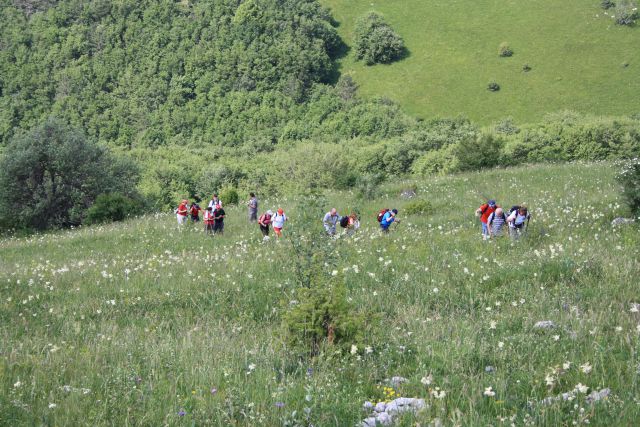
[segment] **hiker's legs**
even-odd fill
[[[482,236],[485,240],[489,238],[489,235],[488,226],[486,223],[482,222]]]
[[[260,229],[261,231],[263,236],[268,236],[269,234],[269,228],[268,226],[260,225]]]
[[[182,225],[186,223],[188,217],[186,216],[181,215],[177,215],[177,221],[179,225]]]
[[[282,237],[282,229],[277,227],[273,227],[273,229],[277,237]]]

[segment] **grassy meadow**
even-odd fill
[[[341,213],[358,208],[364,224],[354,236],[332,240],[322,236],[319,209],[315,223],[301,221],[304,204],[299,198],[262,201],[261,210],[282,206],[290,217],[283,240],[263,243],[257,226],[248,224],[245,207],[229,207],[225,236],[206,237],[199,226],[179,229],[172,214],[151,215],[124,223],[0,240],[0,425],[88,426],[275,425],[353,426],[367,416],[362,403],[389,399],[388,378],[400,375],[408,380],[393,389],[393,395],[426,398],[428,409],[400,419],[400,425],[515,425],[633,425],[640,414],[640,339],[640,297],[637,286],[640,275],[640,240],[637,226],[611,228],[611,219],[624,214],[611,163],[533,166],[389,184],[373,199],[363,201],[349,192],[319,195],[325,211],[334,205]],[[286,344],[282,324],[283,314],[292,306],[299,260],[291,236],[308,245],[313,241],[329,255],[322,265],[327,277],[343,276],[350,305],[367,318],[363,341],[354,352],[340,352],[327,345],[320,357],[300,357]],[[534,214],[528,235],[514,243],[508,238],[483,243],[474,211],[488,195],[505,206],[526,201]],[[399,197],[401,189],[411,186],[434,207],[428,215],[403,216],[407,202]],[[377,229],[375,214],[383,206],[398,207],[403,221],[384,236]],[[588,403],[587,394],[609,387],[611,394],[604,400]],[[573,391],[569,400],[543,403],[544,399]],[[535,322],[553,320],[555,329],[534,329]]]
[[[340,24],[338,31],[348,45],[353,45],[354,24],[359,17],[371,10],[381,13],[390,25],[404,38],[410,56],[396,63],[369,67],[356,61],[352,51],[341,62],[341,72],[353,76],[364,96],[384,96],[399,102],[406,111],[415,116],[424,118],[453,116],[463,114],[484,125],[511,115],[519,123],[537,122],[548,112],[568,109],[599,115],[624,115],[638,111],[634,100],[640,95],[640,81],[636,78],[640,64],[639,29],[615,25],[611,10],[606,13],[601,9],[599,0],[543,0],[531,1],[509,0],[465,0],[442,2],[431,0],[401,0],[383,1],[359,0],[321,0]],[[499,58],[497,49],[502,42],[508,42],[515,54],[509,58]],[[502,90],[494,93],[487,91],[489,81],[498,81]],[[523,72],[523,64],[529,64],[531,71]]]

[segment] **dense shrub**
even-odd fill
[[[493,81],[492,81],[488,83],[487,88],[489,91],[496,92],[500,90],[500,86],[497,82]]]
[[[384,175],[381,173],[367,173],[358,177],[356,184],[357,191],[359,196],[364,199],[373,199],[379,195],[379,188],[383,181],[384,183]]]
[[[616,24],[621,25],[630,26],[635,24],[635,22],[638,18],[638,5],[636,1],[632,0],[620,0],[615,6],[614,12]]]
[[[371,65],[381,63],[389,63],[402,57],[405,51],[404,43],[402,39],[383,19],[380,15],[374,12],[371,12],[357,20],[355,28],[355,45],[356,59],[364,61],[367,65]]]
[[[531,162],[584,160],[589,161],[628,158],[640,156],[640,120],[599,118],[583,116],[573,112],[565,112],[548,115],[544,123],[532,126],[522,131],[517,139],[510,141],[507,148],[507,156],[515,163]]]
[[[229,187],[221,190],[219,196],[225,205],[237,205],[239,201],[239,196],[238,191],[234,188]]]
[[[517,127],[512,117],[507,117],[507,118],[500,120],[494,127],[495,132],[501,134],[507,135],[511,135],[516,134],[520,132],[520,128]]]
[[[453,147],[453,153],[457,159],[457,166],[459,171],[468,171],[494,167],[500,165],[502,160],[502,152],[504,145],[504,140],[491,134],[486,133],[478,137],[464,139]]]
[[[454,153],[454,149],[457,145],[450,145],[438,150],[429,151],[414,162],[412,169],[413,173],[421,176],[425,176],[437,174],[446,174],[455,172],[459,170],[458,160]]]
[[[121,221],[127,218],[141,215],[144,211],[144,206],[142,202],[121,194],[111,193],[106,193],[98,196],[92,206],[87,210],[84,224],[94,224],[117,221]]]
[[[403,210],[407,215],[422,214],[430,214],[433,210],[433,206],[429,201],[425,200],[413,200],[406,204]]]
[[[522,68],[523,72],[528,72],[532,70],[532,67],[528,64],[524,64]]]
[[[622,186],[622,194],[624,199],[634,216],[640,218],[640,158],[635,158],[620,163],[620,171],[617,177]]]
[[[359,344],[363,341],[364,319],[347,300],[346,289],[343,278],[317,274],[313,276],[310,285],[298,287],[295,291],[293,300],[285,302],[285,311],[283,315],[283,325],[286,333],[287,343],[294,349],[311,356],[317,355],[324,346],[334,346],[344,352],[350,351],[353,345]]]
[[[513,55],[513,51],[507,42],[502,42],[499,47],[498,52],[500,57],[510,57]]]
[[[98,146],[88,141],[83,133],[59,120],[51,118],[46,122],[27,133],[16,135],[8,146],[0,163],[0,222],[16,228],[31,228],[40,230],[55,227],[63,227],[79,225],[83,220],[87,210],[101,193],[112,192],[128,195],[135,193],[137,181],[137,169],[130,163],[123,163]]]
[[[607,10],[611,8],[615,7],[616,4],[611,0],[602,0],[601,3],[601,5],[602,9]]]

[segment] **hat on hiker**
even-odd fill
[[[496,201],[493,199],[492,199],[488,201],[488,205],[492,207],[496,206]]]
[[[273,216],[273,212],[271,210],[267,210],[266,214],[270,216]]]
[[[396,209],[392,209],[392,211],[394,215],[398,213],[398,210]]]
[[[278,208],[277,211],[278,214],[281,215],[283,214],[283,210],[282,208]]]

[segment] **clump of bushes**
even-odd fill
[[[112,193],[106,193],[98,196],[92,206],[87,210],[84,224],[95,224],[118,221],[122,221],[130,217],[135,217],[143,212],[144,207],[140,200],[135,200],[122,194]]]
[[[513,55],[513,51],[507,42],[502,42],[499,47],[499,56],[502,57],[510,57]]]
[[[363,61],[368,65],[372,65],[380,63],[389,63],[399,59],[404,55],[405,51],[404,41],[383,19],[380,15],[374,12],[371,12],[357,20],[355,31],[355,46],[356,58]]]
[[[632,214],[636,217],[640,217],[640,158],[636,158],[621,162],[621,170],[617,176],[618,180],[622,185],[622,196],[630,209]]]
[[[508,117],[501,120],[495,125],[494,129],[496,133],[507,135],[511,135],[516,134],[520,132],[520,128],[517,127],[512,117]]]
[[[618,25],[630,26],[635,24],[635,22],[638,18],[638,6],[636,1],[630,0],[624,0],[616,4],[614,11],[615,20]]]
[[[492,81],[488,83],[487,88],[489,91],[496,92],[500,90],[500,86],[497,82],[493,81]]]
[[[225,205],[237,205],[239,201],[239,195],[236,189],[234,188],[226,188],[222,189],[219,196],[222,201]]]
[[[429,214],[433,212],[433,206],[429,201],[425,200],[415,200],[408,203],[407,204],[404,209],[407,215],[422,214]]]
[[[528,72],[532,70],[531,66],[528,64],[524,64],[522,68],[522,69],[524,72]]]
[[[105,193],[119,193],[127,196],[135,194],[138,180],[138,169],[133,163],[111,155],[108,151],[88,140],[83,132],[56,118],[52,118],[28,132],[16,135],[7,147],[0,162],[0,225],[9,228],[42,230],[80,225],[84,220],[87,210],[96,200],[99,195]]]
[[[615,7],[615,3],[611,0],[602,0],[601,3],[601,5],[602,9],[607,10],[611,8]]]

